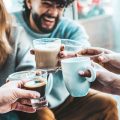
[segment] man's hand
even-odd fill
[[[59,58],[62,59],[70,58],[75,57],[77,56],[76,52],[72,52],[66,51],[64,49],[64,45],[61,45],[61,48],[59,54]]]
[[[88,48],[80,51],[79,52],[78,54],[83,55],[88,55],[92,56],[93,55],[93,57],[91,57],[91,59],[98,63],[102,64],[105,68],[112,72],[119,73],[120,73],[120,54],[118,53],[116,53],[112,51],[102,48],[94,47],[90,47],[92,48]],[[100,53],[104,52],[104,54],[100,54]],[[99,54],[101,55],[95,56],[98,54]]]
[[[12,81],[7,83],[1,87],[0,88],[0,113],[5,113],[10,111],[15,110],[26,112],[31,113],[35,112],[36,110],[29,106],[26,106],[31,104],[30,102],[30,98],[35,98],[40,97],[40,94],[38,92],[32,91],[21,89],[21,88],[25,81]],[[21,101],[17,99],[21,98]],[[25,105],[26,104],[28,105]]]
[[[113,94],[117,94],[120,95],[120,77],[118,75],[111,72],[107,70],[101,66],[97,64],[95,64],[96,70],[96,78],[95,83],[94,81],[91,85],[91,88],[104,92]],[[90,77],[91,75],[89,71],[79,71],[79,74],[84,77]]]

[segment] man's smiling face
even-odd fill
[[[33,17],[31,17],[33,22],[34,22],[36,26],[39,30],[40,31],[44,33],[48,33],[52,31],[56,26],[58,22],[60,17],[62,14],[64,10],[64,7],[54,2],[52,1],[54,0],[31,0],[31,10],[30,15]]]

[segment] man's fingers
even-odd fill
[[[30,52],[33,56],[35,54],[35,50],[31,49],[33,50],[30,50]]]
[[[78,56],[77,55],[76,53],[72,52],[71,53],[66,51],[61,51],[59,54],[60,58],[70,58]]]
[[[109,61],[113,58],[113,52],[109,50],[103,48],[91,47],[93,48],[89,48],[81,50],[78,54],[85,55],[89,55],[90,56],[91,54],[91,59],[95,60],[94,61],[98,60],[97,61],[105,63]],[[103,53],[104,53],[104,54],[103,55]]]
[[[112,60],[113,57],[112,54],[104,54],[100,56],[99,55],[98,60],[102,63],[106,63]]]
[[[60,51],[64,51],[65,47],[63,44],[62,44],[60,48]]]
[[[33,113],[37,111],[36,110],[29,106],[23,105],[18,102],[16,102],[12,104],[11,109],[14,110],[21,111],[29,113]]]
[[[67,55],[65,51],[61,51],[59,54],[60,59],[61,58],[65,58]]]
[[[88,49],[84,49],[79,52],[81,55],[95,55],[99,54],[103,52],[101,49],[93,48],[86,48]]]
[[[20,88],[16,90],[15,93],[16,98],[36,98],[40,97],[40,93],[39,93],[35,91],[26,90],[22,89],[21,90]]]
[[[29,99],[19,99],[19,103],[26,105],[31,105],[31,100]]]
[[[79,75],[83,77],[91,77],[91,72],[88,70],[84,71],[79,71]]]

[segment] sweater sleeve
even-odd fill
[[[78,23],[79,22],[68,20],[69,19],[64,19],[61,23],[61,33],[63,37],[63,38],[70,39],[77,41],[79,41],[80,42],[82,47],[89,47],[90,45],[89,41],[88,40],[89,37],[88,36],[83,26]]]
[[[35,63],[34,56],[30,54],[30,50],[32,47],[32,45],[29,39],[29,37],[28,37],[23,29],[19,30],[19,32],[16,39],[17,39],[17,45],[16,60],[16,69],[15,67],[16,70],[14,71],[18,71],[31,69],[35,68]]]
[[[90,46],[90,41],[89,43],[88,38],[89,38],[83,26],[78,24],[76,25],[72,28],[71,29],[69,36],[69,38],[80,42],[82,47],[85,47],[83,48],[88,47]]]

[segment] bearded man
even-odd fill
[[[35,120],[36,116],[38,116],[37,119],[42,120],[56,120],[54,119],[61,120],[118,120],[118,116],[116,103],[115,101],[110,95],[93,90],[90,90],[88,95],[84,97],[80,98],[80,97],[75,98],[71,97],[65,86],[63,78],[62,73],[63,72],[59,71],[53,74],[53,87],[50,94],[47,97],[50,109],[46,108],[44,108],[38,111],[34,117],[32,117],[29,115],[28,119]],[[78,41],[80,42],[82,47],[88,47],[91,45],[88,41],[88,37],[83,27],[79,24],[78,24],[74,21],[67,18],[63,17],[63,14],[65,10],[70,4],[74,2],[74,0],[24,0],[23,2],[24,6],[24,10],[14,13],[14,15],[18,24],[19,25],[23,26],[25,30],[28,35],[31,42],[32,44],[32,40],[40,38],[58,38],[71,39],[74,41]],[[23,119],[27,115],[23,114]]]

